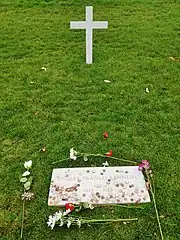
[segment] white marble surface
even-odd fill
[[[81,202],[87,202],[98,205],[111,204],[143,203],[150,202],[149,194],[146,188],[144,177],[141,171],[138,170],[138,166],[128,166],[124,167],[102,167],[70,168],[64,168],[54,169],[52,175],[51,183],[49,193],[48,206],[64,206],[68,202],[78,204]]]

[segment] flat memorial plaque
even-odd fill
[[[70,168],[64,168],[54,169],[52,173],[51,185],[50,186],[48,204],[50,206],[64,206],[68,202],[75,204],[79,204],[81,202],[86,202],[99,205],[98,204],[102,205],[107,204],[116,204],[139,203],[143,203],[150,202],[150,199],[148,191],[146,188],[144,177],[142,172],[138,170],[138,166],[127,166],[125,167],[102,167]]]

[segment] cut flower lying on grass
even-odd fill
[[[73,148],[71,148],[70,151],[69,159],[74,161],[77,160],[77,159],[82,157],[85,162],[89,160],[88,158],[91,157],[95,157],[110,158],[124,162],[130,163],[134,165],[137,165],[137,162],[130,160],[122,159],[115,157],[111,156],[113,155],[113,151],[111,150],[110,150],[104,154],[96,154],[86,153],[82,153],[77,151]],[[56,162],[52,163],[54,164],[64,161],[68,160],[67,159],[63,159],[63,160]]]
[[[91,219],[84,217],[78,217],[73,215],[69,215],[68,217],[67,210],[65,211],[64,212],[62,211],[57,212],[53,215],[50,215],[47,223],[49,227],[50,227],[52,231],[56,224],[57,225],[61,227],[65,225],[68,227],[66,228],[70,228],[70,226],[75,225],[79,227],[80,228],[82,224],[104,223],[104,222],[108,223],[115,222],[137,221],[138,220],[137,218],[127,219]],[[71,213],[70,209],[69,212],[70,213]],[[89,204],[87,203],[86,203],[87,205]]]
[[[29,191],[31,187],[33,179],[33,178],[31,175],[30,177],[31,173],[29,170],[31,169],[32,165],[32,160],[28,161],[24,163],[24,167],[26,170],[22,175],[20,180],[21,184],[22,182],[24,186],[24,191],[22,195],[21,196],[22,201],[23,199],[22,215],[21,232],[21,238],[23,238],[23,227],[24,223],[25,207],[25,202],[34,199],[34,193],[33,193]]]
[[[149,191],[150,189],[150,192],[152,196],[154,206],[155,210],[158,223],[160,233],[161,237],[162,240],[164,239],[162,230],[160,221],[159,214],[157,208],[155,196],[155,192],[154,187],[152,184],[153,180],[153,176],[152,171],[150,168],[150,164],[148,160],[142,160],[140,164],[139,165],[139,170],[143,172],[146,179],[146,186]]]

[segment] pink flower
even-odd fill
[[[149,169],[150,167],[150,163],[146,160],[142,160],[142,162],[141,162],[144,166],[145,169]]]
[[[143,170],[144,166],[141,162],[139,165],[139,168],[138,168],[141,172]]]
[[[149,169],[150,168],[150,164],[148,160],[142,160],[140,164],[139,165],[139,170],[142,171],[144,169]]]

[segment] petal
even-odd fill
[[[30,175],[30,172],[28,171],[25,172],[21,175],[24,177]]]

